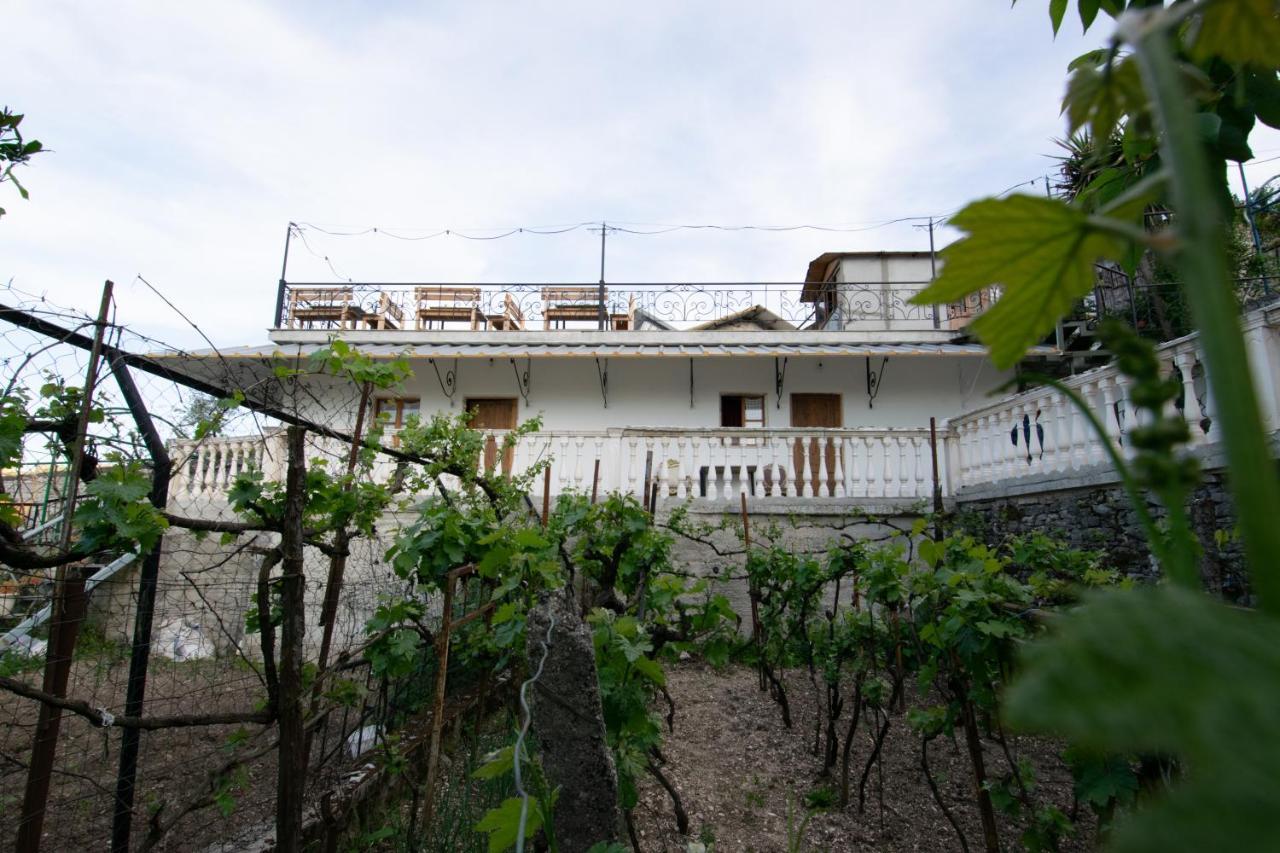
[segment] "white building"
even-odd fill
[[[589,487],[599,459],[599,489],[641,492],[647,460],[664,498],[729,498],[742,491],[755,498],[924,498],[932,495],[934,474],[929,430],[980,404],[1010,376],[993,368],[980,345],[965,338],[963,306],[916,306],[908,303],[931,279],[929,253],[827,253],[811,263],[805,282],[728,284],[482,285],[281,285],[276,321],[265,346],[223,350],[219,361],[187,360],[185,372],[236,370],[243,388],[267,377],[272,357],[305,355],[337,336],[369,355],[410,358],[415,376],[402,391],[374,402],[396,425],[413,413],[472,411],[474,427],[499,432],[537,415],[543,429],[502,464],[515,469],[547,454],[554,456],[552,491]],[[317,421],[349,430],[355,411],[337,423],[327,404],[343,398],[319,393]],[[939,450],[938,477],[947,479],[945,447]]]

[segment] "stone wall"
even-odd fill
[[[1080,549],[1105,551],[1110,566],[1138,580],[1156,580],[1160,574],[1154,565],[1141,524],[1122,486],[1110,481],[1109,472],[1101,472],[1094,482],[1050,490],[1051,484],[1042,482],[1037,489],[1028,484],[1003,496],[962,497],[955,505],[957,517],[965,529],[994,546],[1012,536],[1042,533]],[[1188,499],[1188,511],[1201,548],[1201,573],[1207,588],[1233,602],[1250,603],[1242,550],[1236,534],[1236,517],[1222,470],[1206,471],[1201,484]],[[1158,522],[1165,517],[1164,508],[1148,499],[1148,509]]]
[[[924,510],[922,502],[888,499],[862,504],[845,499],[804,499],[776,501],[748,501],[748,520],[753,547],[777,544],[792,551],[821,558],[839,541],[907,542],[912,527]],[[712,579],[712,591],[726,595],[737,613],[749,624],[750,605],[744,571],[745,555],[740,504],[711,500],[695,500],[687,503],[687,516],[674,533],[673,564],[694,575]],[[671,517],[659,512],[658,524],[667,525]]]

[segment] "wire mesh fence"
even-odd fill
[[[371,751],[385,749],[389,734],[429,709],[434,680],[430,672],[392,681],[374,671],[360,653],[367,622],[382,595],[405,589],[383,557],[402,515],[384,512],[369,534],[306,542],[302,552],[302,633],[291,636],[257,611],[261,592],[278,587],[284,532],[237,505],[236,483],[284,481],[288,460],[286,425],[302,426],[309,470],[353,471],[352,435],[369,400],[354,383],[297,380],[307,363],[284,363],[249,377],[214,351],[203,353],[199,375],[177,370],[171,356],[182,351],[117,324],[109,292],[103,321],[11,289],[0,294],[0,369],[6,417],[20,419],[3,476],[4,510],[0,591],[0,843],[25,849],[237,850],[275,834],[281,725],[277,722],[282,660],[300,663],[297,698],[306,711],[302,743],[304,824],[322,835],[357,794],[350,771],[371,772]],[[140,488],[168,523],[145,556],[113,542],[87,543],[95,520],[84,516],[87,494],[137,498]],[[366,479],[395,477],[393,447],[363,473]],[[479,593],[464,583],[458,606],[474,605]],[[122,530],[140,521],[124,516],[107,520]],[[335,589],[334,562],[339,551],[344,565]]]

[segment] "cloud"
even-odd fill
[[[411,4],[299,3],[272,5],[232,0],[218,4],[17,2],[6,11],[6,28],[17,34],[6,60],[7,99],[28,114],[27,128],[54,149],[29,168],[30,203],[5,198],[10,215],[0,222],[0,277],[60,301],[90,306],[104,277],[120,284],[121,317],[160,337],[191,344],[196,336],[132,279],[140,272],[193,315],[219,344],[261,341],[274,301],[287,221],[407,228],[539,225],[585,221],[847,224],[949,212],[966,200],[1048,172],[1066,61],[1104,39],[1064,33],[1052,41],[1044,9],[1031,2],[1007,11],[982,2],[880,3]],[[598,233],[471,242],[452,237],[408,243],[377,236],[342,239],[308,231],[309,247],[293,243],[289,279],[332,280],[330,265],[356,280],[593,281],[598,275]],[[927,247],[927,236],[907,224],[855,234],[692,232],[655,237],[615,234],[609,238],[607,273],[611,280],[784,280],[801,278],[808,260],[826,249]]]

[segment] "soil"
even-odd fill
[[[44,828],[42,850],[58,851],[106,849],[110,841],[121,730],[97,728],[76,714],[64,713]],[[148,832],[150,816],[158,809],[166,820],[193,797],[209,790],[210,772],[227,762],[240,725],[221,725],[144,732],[141,739],[131,847],[135,849]],[[183,817],[155,848],[160,851],[244,851],[250,840],[272,835],[277,777],[273,752],[247,764],[229,791],[226,814],[217,807],[205,807]],[[154,658],[148,675],[146,715],[215,713],[251,710],[263,690],[256,674],[233,660],[202,660],[177,663]],[[11,847],[18,823],[38,705],[34,702],[0,690],[0,845]],[[73,664],[68,695],[120,714],[129,665],[121,654],[78,660]],[[325,755],[337,755],[308,781],[319,792],[349,761],[332,731],[315,742]],[[237,748],[241,752],[253,752],[274,738],[275,729],[248,724],[242,731],[258,735]],[[34,685],[40,684],[40,672],[29,672],[19,677]],[[335,721],[346,729],[358,725],[354,719]]]
[[[920,745],[902,715],[895,715],[883,750],[881,771],[871,770],[864,811],[857,808],[857,780],[871,751],[872,735],[865,716],[854,739],[851,805],[839,808],[839,765],[834,779],[820,779],[822,759],[811,751],[819,708],[805,673],[786,674],[794,728],[784,728],[778,706],[758,687],[756,671],[738,666],[719,670],[691,660],[668,668],[668,688],[677,708],[673,731],[664,735],[665,774],[678,790],[689,817],[689,836],[679,835],[670,798],[654,779],[646,778],[634,816],[642,851],[686,851],[702,842],[708,851],[830,850],[945,851],[962,849],[957,836],[932,797],[920,767]],[[984,849],[968,758],[962,744],[939,738],[930,745],[929,763],[945,802],[963,829],[971,851]],[[1062,745],[1045,739],[1009,736],[1009,748],[1017,761],[1028,761],[1035,770],[1035,798],[1072,815],[1073,801],[1071,775],[1058,756]],[[1096,827],[1087,808],[1080,808],[1076,836],[1063,842],[1062,850],[1090,850],[1095,846]],[[835,793],[835,806],[807,817],[806,795],[824,786]],[[984,756],[989,775],[997,778],[1009,772],[1009,764],[997,745],[987,743]],[[1001,817],[999,827],[1002,846],[1014,850],[1023,828],[1016,822]],[[847,707],[840,726],[849,724]]]

